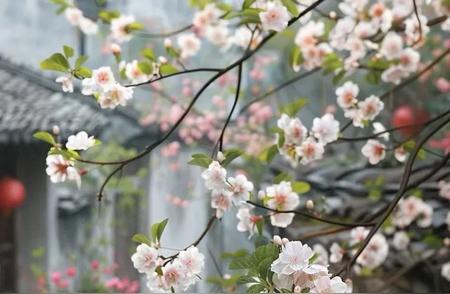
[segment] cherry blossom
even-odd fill
[[[216,217],[221,219],[224,213],[224,212],[228,210],[231,206],[232,202],[232,197],[233,193],[227,190],[223,189],[224,190],[213,190],[211,194],[211,207],[216,210]]]
[[[385,153],[386,146],[376,140],[371,139],[367,141],[367,143],[362,147],[361,151],[364,156],[368,158],[370,164],[374,165],[379,163],[379,162],[385,158],[386,151]]]
[[[394,32],[391,32],[387,33],[383,40],[381,44],[380,51],[380,53],[388,59],[390,60],[399,58],[400,57],[403,50],[403,41],[400,35]]]
[[[65,16],[71,25],[75,26],[79,25],[80,20],[83,18],[83,14],[81,10],[75,7],[69,7],[64,10],[64,12]]]
[[[248,200],[250,192],[252,192],[254,188],[253,183],[247,180],[247,179],[244,175],[240,174],[235,177],[229,177],[227,181],[229,185],[229,190],[233,193],[232,196],[232,200],[235,205],[237,205],[244,201]]]
[[[450,281],[450,262],[446,262],[448,263],[444,263],[441,268],[441,274],[446,280]]]
[[[60,83],[62,84],[62,88],[63,92],[73,93],[74,89],[73,82],[71,77],[61,76],[56,79],[57,84],[58,83]]]
[[[67,149],[76,150],[86,150],[90,148],[96,144],[96,142],[93,136],[88,136],[88,135],[85,131],[81,131],[74,135],[69,136],[66,146]]]
[[[102,108],[109,108],[113,109],[119,105],[124,106],[128,103],[126,102],[131,99],[133,95],[133,89],[130,87],[125,87],[117,83],[113,85],[105,88],[104,87],[104,91],[99,95],[98,100],[99,103]]]
[[[192,33],[187,33],[179,36],[177,40],[178,46],[180,47],[181,51],[181,58],[184,59],[194,56],[195,56],[200,49],[201,47],[201,41]]]
[[[216,161],[212,161],[207,170],[204,171],[201,175],[205,182],[205,185],[208,189],[213,190],[220,190],[225,188],[225,183],[227,171],[221,166],[219,162]]]
[[[330,262],[333,263],[337,263],[341,261],[343,257],[344,251],[343,249],[338,243],[334,242],[333,243],[330,248]]]
[[[267,187],[265,195],[268,198],[267,205],[270,208],[278,210],[292,210],[296,208],[299,204],[299,198],[297,193],[293,192],[290,182],[282,181],[281,183]],[[287,227],[292,221],[295,213],[276,213],[271,215],[271,221],[272,225],[280,227]]]
[[[50,177],[51,182],[56,183],[63,182],[67,180],[72,180],[76,182],[79,186],[81,182],[80,175],[73,165],[74,165],[73,161],[66,160],[62,155],[58,154],[47,155],[46,161],[47,167],[46,172]]]
[[[360,110],[362,116],[364,120],[372,120],[377,117],[384,107],[384,103],[377,96],[373,95],[372,95],[368,97],[363,101],[357,103]]]
[[[420,227],[429,227],[432,222],[433,210],[431,206],[426,203],[421,199],[414,196],[410,196],[401,200],[394,215],[393,221],[394,225],[400,228],[404,228],[416,221]]]
[[[301,158],[301,163],[305,165],[313,161],[317,160],[322,159],[325,149],[324,151],[324,146],[322,143],[318,142],[313,138],[312,137],[308,137],[300,146],[298,146],[296,150],[299,155]]]
[[[135,17],[132,15],[122,15],[118,17],[111,20],[111,33],[116,42],[122,43],[123,42],[127,42],[131,40],[132,36],[128,27],[131,24],[135,22]]]
[[[204,255],[200,253],[197,247],[193,246],[191,246],[186,250],[180,251],[178,257],[178,259],[180,262],[186,269],[189,275],[196,275],[200,274],[204,266]]]
[[[262,220],[262,216],[255,215],[251,213],[252,209],[246,206],[241,206],[238,211],[237,215],[236,215],[239,221],[238,225],[237,226],[237,230],[241,232],[249,232],[249,237],[253,236],[257,231],[257,227],[256,225],[258,221]]]
[[[357,102],[357,97],[359,93],[359,89],[358,85],[350,81],[344,83],[341,87],[336,88],[337,102],[338,104],[341,108],[346,109],[353,107]]]
[[[410,239],[408,235],[405,231],[399,231],[395,233],[393,239],[393,246],[398,250],[405,250],[408,246],[410,242]]]
[[[303,244],[299,241],[291,241],[282,247],[282,250],[277,260],[274,261],[271,266],[271,270],[279,275],[288,275],[292,274],[297,271],[301,271],[309,265],[309,259],[313,256],[313,252],[311,248],[307,245]]]
[[[450,200],[450,182],[440,181],[439,184],[439,196],[440,196],[447,199],[448,200]]]
[[[375,268],[379,266],[384,262],[387,257],[389,250],[389,246],[387,242],[385,237],[380,233],[376,233],[372,238],[367,246],[357,260],[357,263],[365,267],[371,268]],[[357,227],[351,231],[351,235],[350,246],[357,244],[362,241],[368,236],[369,230],[362,227]]]
[[[306,138],[307,134],[307,130],[302,123],[299,118],[291,118],[285,114],[283,114],[280,118],[277,123],[278,127],[283,130],[285,134],[285,138],[286,142],[290,143],[301,144]]]
[[[265,11],[258,13],[262,24],[263,29],[266,31],[272,30],[278,32],[283,30],[287,27],[290,16],[288,11],[286,7],[279,3],[280,2],[268,2]]]
[[[141,244],[137,246],[136,251],[131,257],[133,264],[137,271],[141,273],[149,273],[153,272],[157,265],[158,261],[158,253],[156,249],[146,244]]]
[[[313,121],[313,125],[311,129],[312,134],[317,138],[320,143],[325,144],[335,141],[338,137],[339,131],[339,123],[332,114],[327,113],[320,118],[315,118]]]
[[[126,75],[128,79],[130,79],[132,83],[141,83],[146,81],[150,79],[150,77],[142,72],[138,65],[138,61],[137,60],[133,60],[132,62],[126,64],[125,69],[125,75]]]

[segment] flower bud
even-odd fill
[[[281,237],[277,235],[275,235],[274,234],[273,239],[274,244],[276,244],[281,246],[283,244],[282,241]]]
[[[121,48],[118,44],[114,43],[113,42],[110,46],[110,51],[111,49],[112,54],[116,56],[121,54]]]
[[[311,200],[307,200],[306,205],[307,209],[309,210],[313,210],[314,208],[314,202]]]
[[[167,58],[163,56],[159,56],[158,59],[161,64],[164,64],[168,62]]]
[[[329,13],[329,17],[333,19],[334,19],[338,16],[337,15],[335,11],[330,11]]]
[[[167,37],[164,41],[164,47],[168,48],[172,47],[172,41],[168,38]]]
[[[290,242],[289,241],[287,238],[286,238],[282,238],[282,244],[285,245]]]
[[[220,151],[218,151],[217,155],[217,159],[219,162],[223,162],[225,159],[225,155]]]
[[[54,125],[52,129],[53,134],[55,135],[59,135],[60,133],[60,128],[56,125]]]
[[[450,238],[446,238],[443,240],[443,244],[448,247],[450,247]]]
[[[294,292],[295,293],[301,293],[302,291],[301,287],[297,285],[296,287],[295,285]]]

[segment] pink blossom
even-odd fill
[[[53,272],[50,277],[50,278],[52,282],[52,283],[57,284],[61,281],[62,277],[62,274],[59,272]]]
[[[99,265],[100,265],[98,260],[92,260],[90,266],[91,264],[91,269],[94,270],[94,271],[99,269]]]
[[[76,276],[77,273],[77,269],[76,268],[72,266],[73,267],[68,267],[66,270],[66,274],[67,276],[72,277]]]
[[[443,93],[450,91],[450,81],[449,81],[445,78],[442,77],[437,80],[436,80],[435,84],[439,91]]]

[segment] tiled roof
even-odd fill
[[[0,58],[0,144],[14,144],[32,142],[32,134],[38,130],[50,131],[54,125],[58,125],[61,130],[61,135],[65,137],[80,130],[84,130],[93,135],[99,136],[102,129],[109,125],[115,117],[119,116],[123,119],[126,115],[126,120],[134,127],[139,126],[133,116],[113,112],[104,112],[94,103],[90,103],[89,98],[75,94],[60,93],[59,87],[56,83],[33,72],[12,64],[5,60]]]

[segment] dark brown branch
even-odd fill
[[[191,24],[175,30],[174,31],[170,31],[165,33],[153,33],[141,32],[137,32],[134,34],[141,37],[152,38],[164,38],[176,35],[180,33],[191,29],[194,26]]]
[[[348,262],[347,265],[341,268],[337,275],[341,274],[345,269],[349,270],[350,267],[355,263],[357,259],[368,245],[373,236],[375,235],[378,230],[393,211],[400,200],[408,188],[408,184],[414,162],[417,157],[420,150],[425,143],[437,132],[448,124],[450,120],[450,117],[444,117],[443,121],[441,122],[435,127],[428,132],[420,141],[416,146],[410,157],[409,157],[405,167],[405,171],[402,177],[401,181],[400,188],[396,195],[387,208],[384,212],[381,218],[377,223],[370,231],[368,235],[365,239],[362,244],[357,251]],[[450,158],[450,153],[446,158],[445,162]]]
[[[245,202],[254,206],[271,212],[278,213],[293,213],[300,216],[322,222],[351,228],[361,226],[372,226],[375,224],[373,223],[353,223],[345,222],[323,218],[315,215],[300,211],[296,210],[279,210],[270,208],[252,201],[247,201]]]

